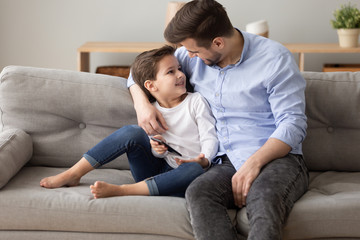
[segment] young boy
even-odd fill
[[[184,196],[187,186],[210,166],[211,160],[216,156],[218,148],[218,142],[214,126],[215,122],[207,103],[198,93],[187,93],[186,88],[186,79],[174,54],[175,48],[168,46],[142,53],[136,58],[132,68],[132,74],[133,78],[165,118],[168,125],[169,130],[162,135],[152,136],[158,140],[168,143],[169,148],[163,143],[149,139],[144,130],[138,126],[132,125],[123,127],[104,139],[91,149],[72,167],[66,171],[57,175],[42,179],[40,185],[46,188],[56,188],[64,186],[75,186],[79,184],[81,177],[90,171],[103,165],[115,159],[122,154],[127,153],[131,171],[136,183],[124,185],[115,185],[99,181],[89,187],[95,198],[100,198],[113,196],[140,195]],[[170,151],[172,147],[176,151]],[[176,153],[180,153],[181,157]]]

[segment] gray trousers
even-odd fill
[[[282,228],[294,204],[305,192],[308,188],[308,172],[302,156],[298,155],[288,154],[286,157],[274,160],[263,167],[259,175],[252,184],[246,200],[246,208],[250,226],[248,239],[274,240],[282,238]],[[186,192],[186,199],[195,238],[199,240],[223,240],[238,239],[236,229],[233,225],[227,213],[227,208],[235,208],[231,182],[232,176],[237,172],[226,155],[223,159],[223,164],[215,165],[206,172],[191,183]]]

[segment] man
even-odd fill
[[[248,239],[281,239],[283,225],[295,201],[301,197],[308,187],[308,173],[302,157],[301,144],[306,134],[306,124],[304,92],[305,83],[290,52],[280,44],[265,38],[236,30],[232,25],[223,6],[213,0],[196,0],[187,3],[176,15],[166,29],[164,35],[168,42],[183,45],[175,53],[194,90],[201,93],[208,101],[216,120],[217,133],[220,144],[219,153],[220,164],[216,164],[191,184],[185,193],[193,229],[196,239],[237,239],[237,233],[225,209],[246,206],[250,227]],[[133,97],[139,123],[148,133],[161,132],[167,129],[166,123],[158,112],[152,109],[137,87],[131,84],[131,79],[129,79],[130,90]]]

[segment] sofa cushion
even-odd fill
[[[306,97],[306,114],[308,118],[308,124],[307,135],[303,145],[303,151],[306,163],[309,169],[313,171],[326,171],[330,170],[341,171],[360,171],[360,160],[359,162],[360,150],[359,146],[360,138],[360,72],[354,73],[335,72],[331,73],[318,73],[304,72],[303,75],[306,80],[307,84],[305,93]]]
[[[104,75],[71,71],[11,66],[4,69],[0,76],[0,108],[1,120],[0,131],[15,128],[21,129],[30,134],[33,140],[33,157],[30,161],[30,164],[59,167],[70,167],[89,149],[105,137],[124,125],[136,124],[136,117],[130,94],[126,86],[126,79]],[[126,156],[122,156],[119,160],[108,164],[109,168],[129,169]]]
[[[330,172],[319,173],[312,179],[309,186],[309,190],[294,206],[284,229],[284,239],[319,239],[352,238],[357,239],[360,235],[360,183],[360,172],[355,172],[351,173],[347,172],[338,172],[328,171]]]
[[[172,197],[155,197],[137,196],[115,197],[100,199],[94,199],[88,186],[96,180],[100,180],[115,184],[134,183],[130,171],[126,170],[104,169],[97,169],[89,173],[82,178],[79,186],[50,189],[40,188],[39,183],[42,178],[62,172],[65,169],[49,167],[24,167],[0,192],[0,230],[59,231],[67,232],[102,233],[127,233],[164,235],[176,237],[180,239],[193,239],[192,229],[184,198]]]
[[[330,171],[328,172],[310,172],[310,180],[309,189],[295,204],[288,218],[283,231],[283,238],[288,240],[305,239],[357,239],[360,234],[360,217],[360,172],[336,172]],[[237,213],[237,230],[246,237],[249,230],[248,220],[245,207]]]
[[[10,129],[0,133],[0,190],[28,161],[32,155],[32,150],[33,150],[31,137],[23,131],[18,129]]]

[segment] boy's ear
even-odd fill
[[[144,86],[148,91],[153,92],[157,91],[157,87],[155,86],[154,81],[150,80],[147,80],[144,82]]]

